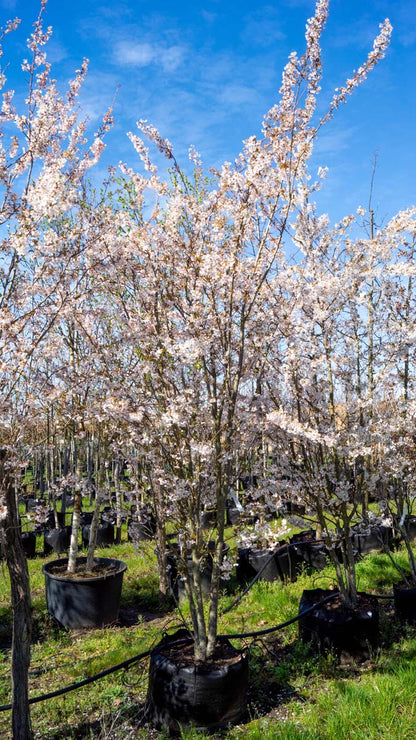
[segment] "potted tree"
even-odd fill
[[[113,237],[108,248],[112,250],[107,273],[100,277],[106,306],[114,308],[103,337],[103,369],[117,366],[118,386],[107,371],[109,401],[106,408],[127,426],[133,444],[146,461],[144,473],[146,487],[153,493],[158,531],[157,537],[162,576],[166,565],[165,522],[175,523],[189,609],[189,638],[192,642],[192,654],[185,661],[196,684],[223,653],[218,642],[218,609],[223,561],[226,501],[237,486],[236,457],[256,448],[263,415],[263,390],[271,327],[287,327],[288,305],[283,287],[290,273],[283,255],[284,238],[291,230],[291,220],[307,190],[306,166],[317,130],[384,54],[391,26],[386,22],[365,65],[354,75],[353,82],[335,94],[328,112],[317,124],[313,121],[321,71],[319,39],[327,17],[327,1],[318,0],[314,17],[307,23],[307,48],[302,58],[292,54],[283,74],[281,102],[270,110],[263,122],[263,138],[250,137],[235,165],[228,164],[206,179],[198,155],[192,150],[193,175],[188,177],[177,163],[170,144],[151,126],[141,121],[139,128],[171,163],[171,180],[162,181],[143,141],[134,135],[130,137],[149,175],[138,174],[125,166],[123,172],[128,181],[112,208]],[[177,727],[179,721],[215,727],[239,715],[222,707],[222,715],[198,716],[198,709],[178,703],[178,692],[169,683],[173,675],[181,675],[181,652],[165,642],[156,649],[150,672],[149,707],[157,723]],[[203,510],[216,510],[211,584],[207,603],[203,598],[200,566],[207,549]],[[146,190],[154,195],[153,212],[138,213],[137,204],[143,204]],[[280,280],[279,307],[275,304],[271,313],[271,290],[275,280]],[[242,686],[246,681],[245,660],[233,654],[232,665],[241,664]],[[159,677],[158,666],[170,662],[169,670]]]
[[[349,349],[357,349],[350,337],[361,336],[362,329],[355,324],[361,317],[356,300],[364,292],[366,273],[357,274],[361,261],[358,257],[357,245],[351,241],[349,250],[345,248],[347,226],[330,233],[326,223],[319,221],[314,210],[306,202],[300,207],[296,230],[296,241],[301,255],[296,273],[286,283],[285,288],[291,308],[278,343],[273,344],[272,367],[277,369],[269,377],[265,392],[268,392],[266,422],[269,426],[269,437],[272,450],[279,450],[274,455],[276,471],[291,481],[295,494],[302,496],[314,518],[316,538],[324,541],[335,570],[339,604],[344,624],[338,637],[330,636],[334,649],[338,650],[341,639],[347,634],[346,623],[353,623],[356,632],[355,617],[370,613],[376,622],[371,631],[377,635],[377,605],[364,602],[357,590],[352,529],[359,516],[359,507],[363,488],[369,476],[357,477],[354,473],[355,460],[360,456],[373,419],[372,415],[362,411],[369,398],[364,399],[363,378],[356,378],[364,358],[359,363]],[[334,607],[332,602],[300,621],[301,634],[308,637],[316,630],[318,645],[328,645],[322,634],[328,633],[334,620]],[[322,599],[323,594],[321,588],[313,593],[305,592],[301,601],[300,610]],[[357,650],[368,638],[367,625],[363,619],[363,638],[356,641]],[[368,474],[371,470],[372,458],[368,454]],[[276,284],[275,292],[280,301],[280,286]]]
[[[80,214],[84,207],[82,184],[87,170],[99,161],[104,130],[111,123],[108,117],[89,148],[85,143],[85,124],[79,120],[78,95],[87,71],[86,63],[76,74],[64,95],[60,94],[43,50],[52,32],[42,26],[46,2],[42,0],[38,17],[28,40],[28,59],[23,61],[23,84],[14,96],[4,73],[9,65],[3,65],[1,79],[3,106],[0,124],[2,144],[1,153],[3,164],[0,175],[2,232],[0,241],[1,257],[0,301],[2,312],[0,339],[1,364],[0,403],[2,409],[0,425],[0,503],[4,553],[11,581],[11,602],[13,610],[12,680],[12,736],[28,740],[32,737],[28,695],[28,673],[31,639],[31,598],[26,559],[23,552],[17,503],[22,460],[34,457],[43,415],[42,406],[49,392],[48,378],[43,373],[48,333],[65,312],[69,314],[78,296],[75,290],[77,271],[85,254],[92,245],[86,237],[84,253],[79,251],[79,220],[65,216]],[[1,29],[0,43],[13,44],[13,32],[20,23],[17,19]],[[58,223],[66,225],[59,231]]]
[[[91,522],[88,526],[88,551],[86,557],[78,555],[79,530],[81,525],[82,505],[83,498],[89,494],[89,481],[81,476],[80,465],[76,473],[66,477],[60,484],[64,487],[70,486],[74,491],[74,507],[68,558],[47,562],[42,568],[45,578],[47,607],[50,614],[63,626],[71,628],[101,627],[117,621],[124,573],[127,567],[124,562],[110,557],[95,557],[95,551],[100,524],[99,520],[104,491],[97,485],[95,492],[95,504]],[[76,458],[80,461],[80,449]]]

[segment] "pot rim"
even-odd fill
[[[403,581],[392,584],[394,585],[393,586],[393,593],[399,592],[400,593],[412,592],[416,592],[416,583],[412,585],[408,585]]]
[[[89,584],[95,582],[107,580],[125,572],[127,568],[127,564],[123,561],[119,560],[115,558],[95,557],[93,562],[97,562],[110,565],[111,564],[118,564],[118,568],[116,571],[91,577],[83,577],[82,575],[72,574],[68,575],[56,574],[50,571],[50,568],[59,565],[63,566],[68,563],[68,558],[57,559],[44,564],[42,567],[42,573],[50,579],[69,583],[78,582],[84,582]],[[86,562],[87,558],[82,556],[77,558],[77,563],[81,563]]]

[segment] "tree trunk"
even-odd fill
[[[154,487],[150,474],[149,477],[151,486],[153,505],[156,522],[156,534],[159,583],[159,599],[162,605],[166,601],[168,592],[167,558],[166,553],[166,521],[163,492],[158,484]]]
[[[94,555],[96,547],[99,522],[100,511],[101,505],[101,496],[99,491],[97,489],[96,495],[94,511],[90,529],[89,543],[88,546],[86,566],[87,571],[92,571],[94,563]]]
[[[113,475],[115,489],[116,503],[116,545],[121,543],[122,511],[122,502],[121,498],[120,477],[120,458],[115,459]]]
[[[68,560],[68,565],[67,570],[71,573],[76,573],[76,563],[78,552],[78,540],[81,521],[82,499],[82,494],[80,486],[76,485],[74,493],[74,503],[72,521],[72,527]]]
[[[5,541],[5,554],[7,566],[10,575],[13,622],[11,682],[12,690],[12,726],[13,740],[32,740],[33,736],[31,727],[29,701],[28,674],[30,663],[31,635],[32,622],[31,603],[29,576],[26,557],[23,549],[20,531],[20,525],[14,481],[12,471],[7,467],[8,457],[7,451],[3,448],[0,452],[0,491],[7,507],[7,515],[4,523]]]

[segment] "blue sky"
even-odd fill
[[[243,139],[260,132],[262,117],[277,99],[283,67],[291,50],[303,53],[305,22],[314,13],[314,0],[283,0],[250,2],[246,0],[189,0],[172,2],[152,0],[48,0],[46,20],[55,30],[47,52],[62,90],[84,57],[90,58],[88,78],[82,96],[82,105],[94,128],[119,88],[115,106],[115,127],[107,141],[106,162],[117,164],[121,159],[135,165],[135,155],[125,133],[136,128],[136,121],[143,117],[155,125],[173,144],[180,162],[186,162],[188,148],[193,143],[207,166],[218,166],[237,157]],[[378,153],[373,202],[379,223],[416,201],[416,11],[414,0],[331,0],[328,24],[322,42],[325,68],[321,104],[323,110],[335,87],[340,86],[364,60],[384,18],[389,17],[394,27],[392,43],[385,59],[321,134],[312,161],[313,169],[326,165],[330,169],[319,198],[319,207],[335,221],[360,206],[367,206],[374,156]],[[36,0],[0,0],[1,25],[16,15],[23,20],[18,32],[6,40],[4,60],[11,61],[7,74],[17,93],[22,80],[18,65],[25,54],[25,41],[40,8]]]

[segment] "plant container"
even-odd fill
[[[98,525],[96,545],[98,547],[107,547],[113,545],[115,540],[115,529],[113,524],[109,522],[103,522]],[[84,549],[88,547],[89,543],[91,524],[87,524],[82,527],[82,541]]]
[[[97,628],[117,621],[124,573],[127,567],[124,562],[111,558],[94,558],[94,570],[90,573],[86,573],[81,570],[85,566],[86,558],[81,556],[77,561],[78,573],[70,574],[66,570],[68,562],[67,558],[49,562],[41,568],[45,576],[47,610],[62,626],[70,628]]]
[[[296,580],[300,560],[294,548],[285,543],[281,543],[280,547],[275,551],[268,549],[240,548],[238,551],[237,572],[237,578],[242,584],[252,580],[259,573],[258,579],[270,582],[278,580],[284,581],[291,580]]]
[[[248,683],[248,658],[246,654],[235,649],[227,639],[219,637],[214,658],[209,663],[195,664],[193,657],[193,644],[191,640],[177,644],[186,635],[190,635],[184,630],[180,630],[173,635],[164,638],[152,652],[150,659],[147,705],[151,722],[155,727],[177,733],[183,728],[190,727],[212,731],[219,730],[239,721],[246,711]]]
[[[394,584],[393,591],[395,611],[398,618],[402,621],[415,625],[416,623],[416,586],[410,587],[404,584]]]
[[[26,531],[21,533],[22,542],[23,548],[27,558],[32,558],[36,557],[36,546],[37,542],[36,533],[33,531]]]
[[[68,550],[70,545],[71,531],[72,529],[70,525],[62,527],[49,529],[44,531],[44,554],[49,555],[52,551],[58,554],[60,554]]]
[[[179,547],[177,543],[169,543],[167,557],[169,586],[174,598],[180,601],[185,600],[186,596],[185,589],[185,580],[178,567],[179,555]],[[201,579],[201,587],[203,596],[207,597],[210,592],[211,586],[213,562],[211,554],[215,543],[211,540],[208,544],[208,552],[201,559],[200,565]],[[228,553],[229,547],[225,542],[223,545],[223,558]],[[191,558],[189,555],[188,562],[188,568],[191,569]]]
[[[351,537],[352,541],[353,549],[358,551],[361,556],[373,552],[382,552],[390,548],[392,537],[392,528],[382,525],[374,525],[362,530],[353,529]]]
[[[317,570],[322,570],[328,563],[328,556],[327,549],[324,543],[316,541],[316,534],[314,530],[306,530],[291,536],[290,542],[299,559],[309,566]]]
[[[154,538],[156,533],[156,520],[152,511],[147,507],[132,507],[131,516],[127,521],[128,541],[139,541],[150,540]]]
[[[326,589],[317,588],[304,591],[300,600],[299,613],[316,605],[316,609],[299,619],[299,636],[304,643],[310,643],[315,650],[322,654],[331,653],[337,657],[346,656],[356,659],[366,659],[371,655],[371,651],[378,647],[379,639],[379,607],[377,598],[373,595],[362,593],[358,593],[358,604],[356,608],[347,607],[341,600],[339,593]],[[331,595],[335,595],[332,600],[320,605],[319,602]]]

